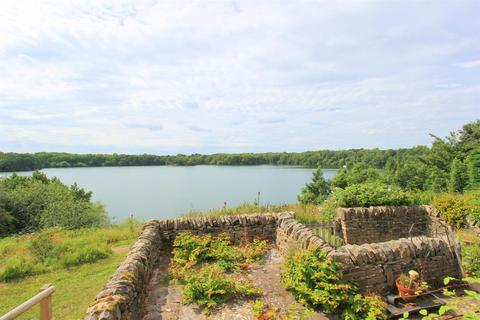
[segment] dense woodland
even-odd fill
[[[6,172],[21,171],[27,171],[45,168],[82,167],[119,166],[136,166],[171,165],[181,166],[202,165],[295,165],[309,167],[340,168],[344,165],[348,166],[360,162],[365,163],[376,168],[384,168],[389,159],[401,157],[421,156],[428,152],[428,147],[419,146],[414,148],[393,150],[367,149],[357,149],[333,151],[329,150],[311,151],[296,153],[251,153],[229,154],[222,153],[207,155],[198,154],[186,155],[181,154],[161,156],[145,154],[141,155],[113,154],[76,154],[51,152],[27,153],[0,153],[0,171]]]

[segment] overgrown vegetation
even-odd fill
[[[90,227],[105,227],[109,221],[108,216],[102,205],[91,201],[91,192],[87,192],[76,184],[69,187],[56,178],[49,179],[42,172],[35,172],[29,177],[14,175],[0,180],[0,237],[11,234],[31,232],[46,228],[59,227],[65,229],[74,229]]]
[[[6,282],[23,278],[30,276],[85,264],[108,258],[112,255],[112,246],[123,241],[129,241],[136,238],[139,233],[139,226],[132,228],[127,222],[123,225],[100,229],[85,229],[73,230],[47,229],[37,233],[0,239],[0,282]]]
[[[184,284],[183,297],[185,304],[193,303],[201,307],[204,312],[208,313],[219,304],[236,297],[254,297],[260,293],[259,289],[255,288],[250,280],[238,272],[242,267],[255,262],[260,262],[268,248],[265,240],[254,239],[252,243],[247,243],[243,248],[232,245],[228,234],[222,234],[214,238],[210,234],[202,235],[195,235],[189,232],[182,232],[174,239],[171,262],[169,268],[170,273],[176,280]]]
[[[466,245],[462,246],[462,260],[464,271],[469,275],[475,277],[480,277],[480,244],[477,243],[475,244]]]
[[[304,305],[330,314],[341,313],[343,319],[361,319],[365,320],[386,319],[386,314],[383,302],[379,297],[364,297],[357,293],[357,288],[354,284],[342,281],[342,275],[340,265],[327,258],[323,252],[317,249],[307,250],[298,251],[287,259],[285,266],[285,270],[282,276],[282,282],[287,289],[291,290],[297,300]]]
[[[266,240],[256,239],[242,247],[233,246],[227,234],[221,234],[214,238],[209,234],[203,235],[195,235],[189,232],[181,232],[174,240],[171,260],[169,270],[174,279],[185,285],[183,289],[183,297],[184,303],[193,303],[199,306],[204,312],[208,313],[219,304],[237,297],[253,297],[259,294],[260,290],[254,287],[252,282],[248,278],[237,272],[243,266],[256,262],[260,262],[268,249]]]

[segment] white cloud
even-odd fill
[[[480,75],[468,71],[478,65],[478,61],[470,59],[480,50],[480,39],[476,32],[480,27],[476,14],[480,5],[473,2],[439,3],[346,2],[268,2],[248,1],[219,2],[86,0],[82,1],[17,1],[0,3],[0,145],[2,149],[21,151],[50,149],[76,151],[185,153],[192,152],[289,150],[358,147],[396,147],[428,142],[427,132],[435,132],[441,135],[457,128],[463,123],[480,117],[478,105]]]
[[[480,67],[480,59],[478,60],[468,61],[460,63],[456,63],[455,66],[458,66],[464,68],[475,68]]]

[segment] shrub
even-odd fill
[[[261,300],[255,300],[252,304],[252,312],[254,316],[254,317],[259,318],[264,312],[265,307],[265,303]]]
[[[464,195],[446,194],[442,194],[433,198],[432,202],[432,206],[439,212],[441,216],[445,221],[451,225],[456,228],[462,227],[465,223],[466,218],[468,213],[468,208],[465,199]]]
[[[468,213],[471,218],[479,224],[480,224],[480,189],[474,189],[476,190],[472,190],[465,194],[466,204],[468,209]]]
[[[213,261],[220,266],[223,270],[228,271],[233,271],[239,269],[239,263],[242,259],[242,255],[237,248],[231,245],[230,238],[225,232],[214,239],[210,240],[210,245],[206,253],[207,260]]]
[[[480,244],[473,244],[471,245],[462,246],[462,258],[463,266],[466,272],[471,275],[476,277],[480,277]]]
[[[225,271],[219,266],[215,264],[207,264],[186,278],[186,284],[183,290],[183,301],[187,304],[194,303],[201,307],[205,312],[209,312],[220,303],[225,302],[236,296],[254,296],[259,292],[255,289],[250,281],[240,281],[225,273]]]
[[[242,257],[237,248],[231,245],[228,234],[222,234],[214,239],[209,235],[198,236],[188,232],[181,232],[175,239],[173,244],[172,261],[170,269],[174,277],[178,279],[184,278],[184,274],[191,268],[201,262],[207,261],[217,263],[224,271],[232,271],[239,268],[239,263]]]
[[[31,177],[26,177],[15,175],[0,180],[0,236],[15,233],[23,233],[35,231],[43,228],[58,227],[66,229],[75,229],[89,227],[103,227],[109,223],[107,214],[102,204],[90,202],[91,192],[86,191],[75,184],[69,187],[56,178],[49,179],[42,172],[34,172]]]
[[[268,248],[267,241],[263,240],[255,239],[251,242],[246,244],[244,252],[244,256],[246,260],[247,263],[256,262],[261,261]]]
[[[331,260],[326,258],[324,253],[319,250],[309,250],[307,251],[299,251],[288,259],[285,266],[285,272],[281,275],[281,280],[286,289],[291,290],[297,300],[301,303],[315,308],[319,308],[327,313],[334,313],[345,307],[350,297],[355,291],[355,287],[347,283],[340,283],[342,276],[340,266]]]
[[[367,183],[363,184],[357,184],[351,185],[343,189],[334,189],[332,201],[336,202],[337,207],[365,207],[381,205],[390,205],[394,206],[405,205],[411,205],[413,201],[409,194],[398,187],[394,186],[391,186],[379,183]]]
[[[386,305],[384,301],[378,296],[373,295],[364,297],[360,294],[356,294],[350,299],[348,307],[342,312],[342,319],[347,320],[387,320],[387,315],[385,309]]]
[[[317,249],[298,251],[287,259],[284,272],[281,277],[282,282],[287,289],[291,290],[297,300],[301,303],[310,307],[318,308],[327,313],[337,313],[342,312],[343,319],[354,320],[367,319],[371,320],[378,319],[386,319],[386,314],[382,300],[378,297],[364,297],[357,293],[357,287],[353,284],[342,281],[342,276],[340,265],[327,258],[323,252]]]

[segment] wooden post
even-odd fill
[[[8,312],[2,316],[0,316],[0,320],[11,320],[16,318],[22,314],[30,309],[37,304],[40,304],[40,320],[52,320],[52,300],[51,296],[55,290],[55,287],[50,285],[45,285],[40,291],[37,295],[31,298],[14,309]]]
[[[42,300],[41,299],[40,306],[40,320],[52,320],[52,297],[53,296],[49,295]],[[50,287],[50,285],[46,285],[40,289],[40,292],[44,291]]]

